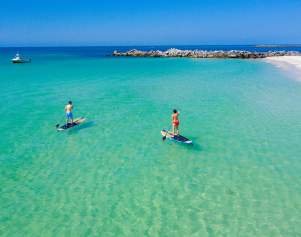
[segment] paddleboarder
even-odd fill
[[[72,125],[73,123],[73,112],[72,114],[73,106],[72,101],[69,101],[65,107],[66,119],[66,124],[70,123],[69,122],[70,120]]]
[[[179,118],[179,114],[180,114],[175,108],[173,111],[172,118],[172,122],[173,134],[175,135],[179,135],[179,123],[180,125]]]

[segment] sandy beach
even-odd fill
[[[295,79],[301,80],[301,56],[282,56],[278,57],[269,57],[263,60],[265,60],[265,61],[273,64],[280,68],[290,72],[291,73],[295,75],[296,75]]]

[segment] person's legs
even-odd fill
[[[176,124],[172,123],[172,132],[174,136],[175,134],[175,125]]]
[[[67,112],[69,113],[66,113],[66,124],[70,123],[69,122],[70,120],[72,125],[73,121],[73,116],[71,112]]]
[[[179,130],[178,126],[175,126],[175,135],[179,135]]]
[[[70,114],[71,124],[73,124],[73,115],[71,111]]]

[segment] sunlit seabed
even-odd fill
[[[68,58],[64,60],[55,60],[52,56],[51,60],[35,60],[31,64],[13,65],[7,62],[0,65],[0,131],[1,135],[0,146],[0,236],[198,236],[301,236],[301,104],[301,83],[293,80],[271,65],[258,60],[171,59],[123,58]],[[181,133],[194,141],[194,146],[187,146],[169,141],[162,142],[160,132],[161,128],[169,128],[171,111],[174,107],[181,111]],[[64,122],[64,105],[70,99],[74,101],[76,117],[87,116],[87,123],[80,127],[63,133],[56,132],[55,125]]]

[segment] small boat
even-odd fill
[[[18,52],[12,60],[11,59],[12,63],[30,63],[31,61],[31,59],[26,59],[22,58],[20,54]]]

